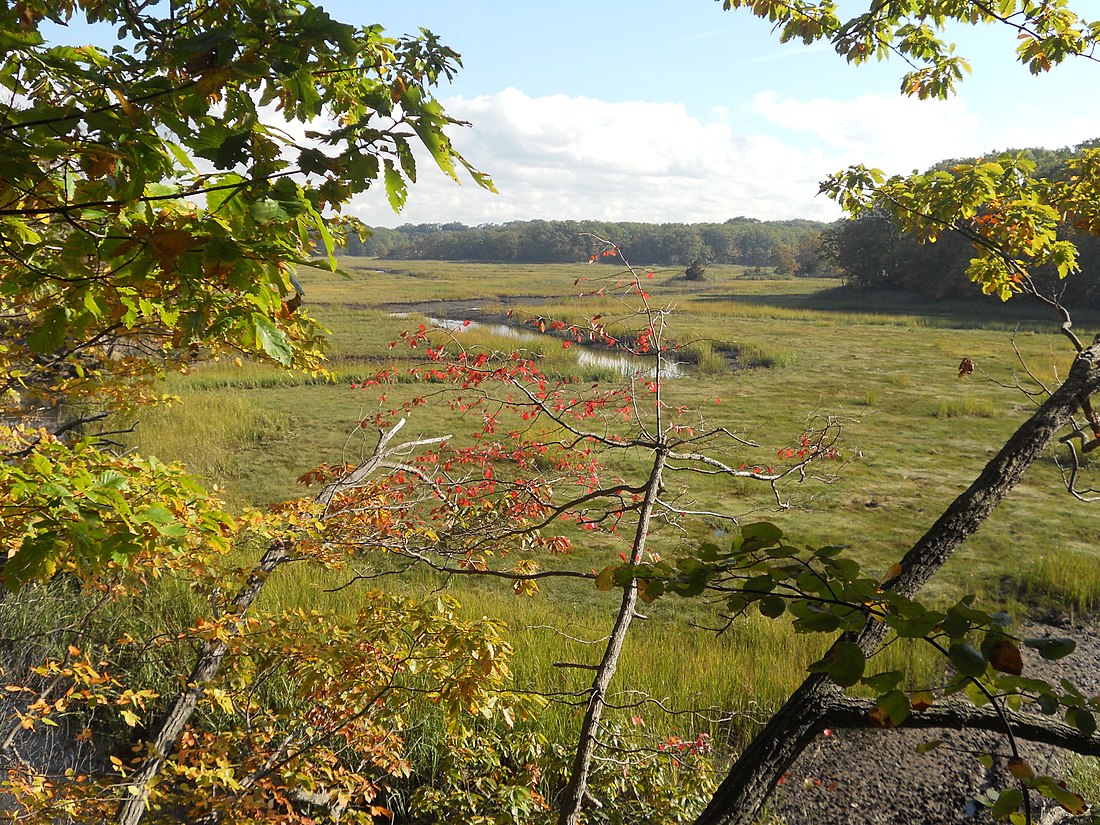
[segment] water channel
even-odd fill
[[[608,351],[594,351],[592,347],[578,346],[573,349],[578,364],[585,367],[613,370],[625,377],[637,376],[656,377],[656,366],[642,368],[642,364],[656,360],[627,354],[618,354]],[[432,317],[428,319],[431,324],[456,333],[474,329],[481,329],[496,335],[523,341],[536,341],[544,336],[505,324],[437,318]],[[686,377],[687,364],[669,360],[666,356],[662,361],[660,377],[672,379]]]

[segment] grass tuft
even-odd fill
[[[992,418],[998,415],[997,407],[988,400],[967,397],[962,399],[941,399],[934,413],[935,417],[941,420],[963,417]]]
[[[1089,553],[1064,549],[1041,554],[1030,568],[1026,568],[1020,575],[1017,584],[1021,598],[1032,601],[1049,601],[1071,611],[1092,613],[1100,608],[1100,557]]]

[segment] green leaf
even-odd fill
[[[1076,650],[1076,641],[1070,638],[1028,638],[1024,640],[1025,645],[1037,651],[1042,658],[1049,660],[1057,660],[1068,656]]]
[[[722,556],[722,550],[716,544],[704,542],[699,548],[698,559],[709,562],[718,561]]]
[[[267,224],[288,219],[289,217],[282,208],[279,201],[271,198],[262,198],[252,203],[249,208],[252,217],[258,224]]]
[[[210,191],[206,194],[207,204],[209,211],[216,214],[223,211],[228,203],[242,192],[248,182],[239,175],[231,173],[219,176],[213,180],[213,185]]]
[[[893,728],[900,724],[910,714],[910,703],[908,697],[900,691],[894,690],[880,697],[869,712],[869,718],[875,726],[883,728]]]
[[[1047,715],[1051,715],[1057,712],[1060,705],[1056,697],[1052,695],[1044,693],[1037,696],[1036,702],[1041,712]]]
[[[767,522],[759,522],[751,524],[745,525],[741,528],[741,534],[745,541],[753,541],[763,545],[768,545],[776,543],[780,541],[784,535],[782,530],[774,524]]]
[[[961,674],[972,677],[978,677],[985,673],[987,665],[986,660],[981,653],[970,645],[963,642],[956,642],[949,647],[948,657],[955,669]]]
[[[749,597],[759,594],[765,593],[769,593],[775,588],[776,582],[772,575],[768,574],[753,577],[747,580],[742,587],[742,591]]]
[[[725,605],[731,614],[736,614],[745,609],[748,603],[744,597],[735,593],[728,598]]]
[[[252,316],[257,343],[266,354],[285,366],[290,366],[293,356],[293,350],[284,332],[277,327],[268,316],[256,312]]]
[[[934,611],[928,611],[922,614],[911,617],[905,617],[892,613],[888,614],[885,618],[885,622],[902,638],[923,638],[934,631],[941,623],[944,618],[944,614]]]
[[[1067,811],[1075,815],[1082,815],[1087,809],[1087,805],[1081,796],[1061,786],[1055,778],[1048,776],[1040,776],[1030,785],[1046,797],[1052,799]]]
[[[1000,792],[994,804],[990,810],[990,814],[995,818],[1007,818],[1008,815],[1018,810],[1023,803],[1023,793],[1017,788],[1010,788]]]
[[[781,597],[773,595],[769,595],[760,600],[759,605],[759,609],[762,615],[768,618],[777,618],[783,615],[786,608],[786,601]]]
[[[898,670],[886,671],[870,676],[863,677],[862,682],[870,688],[880,694],[888,692],[896,688],[901,681],[904,675],[902,671]]]
[[[49,579],[57,570],[57,556],[62,549],[55,537],[48,535],[38,535],[29,540],[24,540],[18,552],[7,558],[0,570],[0,579],[11,590],[16,590],[22,585],[35,579],[42,580]]]
[[[826,658],[831,661],[827,671],[830,678],[841,687],[849,687],[854,685],[862,678],[866,664],[866,660],[862,651],[855,643],[845,641],[835,643]]]
[[[1082,707],[1067,707],[1065,717],[1067,724],[1074,726],[1086,736],[1090,736],[1096,731],[1097,725],[1094,715],[1088,710]]]
[[[386,192],[389,203],[394,212],[400,212],[407,200],[407,187],[404,179],[391,160],[386,159],[384,166],[384,176]]]
[[[811,604],[805,606],[797,612],[792,604],[792,613],[796,613],[799,617],[794,622],[795,631],[804,633],[819,632],[828,633],[836,631],[840,626],[840,620],[835,614]]]
[[[605,591],[610,591],[614,586],[616,566],[608,565],[596,575],[595,584],[598,590]]]
[[[67,328],[66,323],[66,313],[63,307],[55,306],[49,309],[37,320],[28,337],[28,342],[33,350],[42,354],[50,354],[56,352],[64,342]]]

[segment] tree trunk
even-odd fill
[[[563,794],[558,825],[578,825],[586,796],[591,762],[596,746],[596,735],[604,708],[607,689],[616,671],[624,642],[635,613],[638,596],[636,581],[632,580],[625,588],[614,626],[590,689],[590,696],[571,770],[570,779]],[[667,449],[662,446],[656,450],[636,530],[634,543],[630,559],[631,564],[638,564],[645,550],[653,512],[661,486],[662,475],[667,458]]]
[[[952,554],[979,527],[1019,481],[1029,466],[1051,445],[1060,429],[1067,425],[1082,401],[1100,390],[1100,337],[1078,355],[1065,382],[1023,423],[965,492],[959,496],[919,541],[902,557],[900,572],[885,585],[909,596],[918,591],[940,568]],[[829,708],[828,695],[835,689],[822,674],[811,674],[739,757],[699,818],[695,825],[752,825],[778,780],[826,723]],[[857,640],[866,654],[880,645],[887,629],[883,622],[869,622]]]
[[[131,776],[126,788],[127,794],[120,805],[116,818],[117,825],[138,825],[144,815],[148,799],[149,785],[162,769],[180,734],[193,714],[209,681],[216,677],[229,646],[219,640],[203,643],[198,658],[187,680],[187,686],[157,727],[155,737],[147,744],[149,755],[142,764],[140,769]],[[270,545],[233,602],[232,607],[235,616],[242,618],[258,594],[267,576],[288,557],[287,545],[279,540]]]

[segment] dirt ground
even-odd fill
[[[840,732],[820,737],[798,760],[779,787],[769,813],[778,821],[791,825],[935,825],[942,823],[993,823],[985,807],[976,800],[990,788],[1006,788],[1015,784],[1004,768],[1008,747],[1002,736],[980,732],[869,730]],[[1046,662],[1025,650],[1025,674],[1051,679],[1069,678],[1087,695],[1100,694],[1100,626],[1070,626],[1066,624],[1031,624],[1018,631],[1025,636],[1072,636],[1079,642],[1075,654],[1057,662]],[[1053,747],[1028,745],[1025,756],[1039,773],[1053,773],[1063,755]],[[1031,794],[1037,809],[1034,822],[1067,824],[1090,820],[1070,817],[1059,809],[1042,806],[1038,794]],[[943,740],[944,744],[926,754],[917,753],[918,745],[933,740]],[[993,768],[986,768],[977,760],[980,754],[994,754]]]

